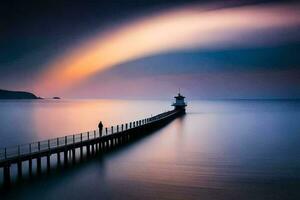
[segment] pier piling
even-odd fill
[[[50,170],[50,155],[51,154],[47,155],[47,171],[49,174]]]
[[[32,176],[32,161],[31,157],[28,161],[29,177],[30,176]]]
[[[37,157],[36,162],[37,160],[37,173],[40,174],[41,174],[41,157]]]
[[[22,177],[22,161],[20,161],[17,163],[17,167],[18,177],[20,180]]]
[[[6,164],[3,168],[3,172],[4,184],[5,186],[9,186],[11,182],[10,169],[10,164]]]

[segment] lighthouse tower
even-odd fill
[[[184,100],[185,97],[180,94],[180,91],[177,96],[173,97],[175,98],[175,103],[172,104],[173,107],[174,105],[174,109],[176,110],[183,111],[181,112],[185,113],[185,108],[187,105]]]

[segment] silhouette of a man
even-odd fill
[[[100,123],[98,125],[100,136],[102,136],[103,126],[102,121],[100,121]]]

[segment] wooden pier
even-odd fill
[[[27,161],[28,163],[29,175],[33,174],[33,162],[36,161],[36,170],[38,174],[41,173],[42,167],[42,158],[46,158],[46,163],[47,171],[50,171],[50,158],[52,155],[56,155],[57,163],[61,163],[61,158],[62,156],[64,165],[68,165],[69,161],[75,163],[76,155],[76,150],[79,150],[79,155],[82,159],[84,149],[87,156],[94,154],[96,150],[103,152],[105,152],[110,149],[120,146],[127,143],[135,138],[148,134],[152,131],[158,129],[177,117],[185,113],[185,109],[175,109],[171,111],[165,112],[158,115],[140,120],[103,129],[103,131],[95,130],[83,133],[65,136],[52,139],[14,146],[15,147],[0,148],[0,168],[3,168],[3,179],[4,185],[9,185],[11,181],[11,167],[13,164],[17,166],[18,177],[22,178],[22,165]]]

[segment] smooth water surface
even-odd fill
[[[110,154],[81,163],[72,168],[59,173],[55,173],[33,180],[28,179],[23,183],[16,185],[0,197],[7,199],[300,199],[300,101],[241,101],[197,101],[189,102],[187,113],[184,117],[178,118],[158,131],[136,142]],[[0,146],[7,146],[66,135],[95,129],[100,119],[107,126],[115,125],[147,117],[171,109],[169,101],[97,100],[37,100],[35,101],[0,101]],[[0,176],[2,180],[2,170]]]

